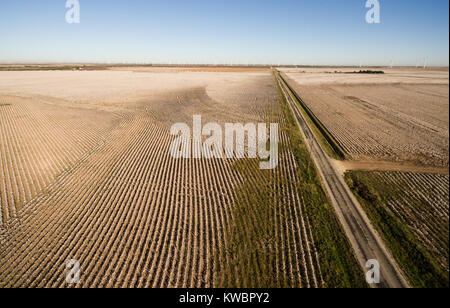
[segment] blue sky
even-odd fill
[[[430,66],[449,66],[449,0],[381,0],[381,24],[367,24],[365,20],[365,0],[152,0],[79,0],[81,7],[81,24],[67,24],[65,20],[65,0],[0,0],[0,62],[129,62],[178,63],[240,63],[328,65],[387,65],[392,61],[397,65],[414,65],[425,58]]]

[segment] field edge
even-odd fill
[[[300,108],[299,108],[312,130],[316,138],[329,156],[337,160],[343,161],[349,159],[349,155],[345,152],[340,144],[328,130],[325,126],[314,114],[306,104],[299,96],[297,92],[293,89],[282,75],[282,74],[278,72],[278,75]]]
[[[288,127],[287,131],[293,145],[293,154],[299,167],[300,178],[304,181],[302,187],[305,198],[312,198],[307,206],[308,214],[312,226],[322,226],[319,228],[313,228],[314,236],[318,245],[318,250],[321,262],[322,272],[331,275],[344,275],[340,278],[327,276],[325,280],[327,281],[324,287],[341,288],[351,287],[364,288],[368,287],[362,270],[358,262],[351,246],[333,208],[329,203],[328,198],[318,174],[316,167],[308,150],[306,144],[296,123],[295,118],[277,81],[277,86],[284,115],[286,119]]]
[[[415,288],[449,288],[449,274],[442,271],[429,254],[403,222],[387,209],[382,198],[370,182],[364,179],[364,171],[347,171],[344,176],[347,184],[362,206],[374,226],[411,282]]]

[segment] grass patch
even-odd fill
[[[415,287],[422,288],[449,288],[449,275],[440,268],[419,241],[410,230],[397,216],[393,214],[385,204],[386,200],[384,196],[396,197],[392,195],[393,191],[388,183],[376,183],[372,181],[367,172],[355,171],[346,172],[345,178],[347,183],[362,205],[372,222],[387,244],[389,248],[409,279]]]
[[[282,233],[291,240],[284,241],[285,247],[281,254],[288,260],[295,260],[297,251],[287,244],[294,240],[304,243],[305,238],[297,238],[298,234],[293,235],[287,230],[288,226],[284,222],[299,218],[293,216],[298,205],[287,200],[288,196],[280,196],[279,192],[284,188],[291,187],[301,196],[304,209],[315,242],[311,248],[317,251],[319,264],[313,263],[315,268],[320,265],[323,283],[319,282],[319,287],[338,288],[367,287],[363,272],[354,256],[353,251],[337,218],[333,209],[329,204],[316,170],[315,166],[289,107],[279,87],[280,111],[286,122],[280,128],[289,138],[289,144],[280,144],[280,163],[283,158],[284,153],[293,153],[298,166],[295,177],[283,177],[279,167],[274,170],[259,170],[258,160],[241,160],[236,162],[232,168],[244,178],[244,183],[235,189],[232,213],[233,222],[226,232],[225,249],[218,249],[219,252],[215,259],[217,266],[215,281],[217,287],[275,288],[284,287],[297,287],[306,285],[305,275],[301,275],[301,281],[295,278],[296,262],[286,262],[288,268],[280,269],[280,254],[276,254],[276,247],[280,248]]]
[[[282,81],[286,86],[288,90],[296,101],[303,116],[306,120],[308,124],[312,129],[315,136],[328,155],[333,158],[339,160],[344,160],[348,157],[345,152],[334,137],[332,135],[321,122],[295,92],[291,88],[281,75],[278,74]]]
[[[299,281],[292,282],[288,275],[277,267],[276,245],[279,240],[278,232],[283,232],[282,226],[276,225],[282,218],[277,210],[276,206],[283,207],[282,200],[277,200],[276,195],[277,191],[286,179],[284,179],[279,183],[275,183],[275,175],[268,171],[259,170],[257,160],[240,160],[234,164],[233,169],[238,172],[247,180],[235,190],[235,203],[232,211],[233,221],[232,225],[227,232],[226,248],[223,252],[222,259],[218,262],[224,266],[217,276],[216,284],[221,287],[242,288],[262,288],[299,287]]]
[[[290,108],[284,96],[279,88],[283,111],[288,124],[287,131],[293,145],[294,145],[292,150],[299,167],[297,171],[300,182],[300,192],[304,199],[307,205],[306,207],[311,226],[315,226],[312,231],[316,242],[325,283],[325,287],[367,287],[364,275],[353,253],[353,250],[337,217],[325,194],[315,165],[312,159]]]

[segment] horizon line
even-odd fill
[[[142,66],[165,67],[178,67],[185,66],[196,67],[200,66],[213,67],[299,67],[312,68],[316,67],[321,68],[333,67],[352,68],[424,68],[424,65],[378,65],[380,64],[373,65],[369,65],[351,64],[353,65],[331,64],[315,65],[309,64],[279,64],[273,63],[269,64],[255,63],[250,63],[246,64],[242,63],[231,64],[223,63],[168,63],[160,62],[156,63],[152,62],[79,62],[76,61],[70,62],[65,61],[61,62],[49,62],[45,61],[41,62],[40,61],[34,62],[6,61],[4,62],[0,61],[0,65],[89,65],[112,66]],[[426,68],[450,68],[450,65],[426,65]]]

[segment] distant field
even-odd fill
[[[49,70],[68,70],[77,69],[77,67],[67,66],[0,66],[0,71],[30,71]]]
[[[419,164],[445,167],[449,165],[449,94],[448,71],[417,71],[409,70],[401,71],[389,70],[383,75],[356,75],[311,72],[299,73],[289,70],[287,75],[295,89],[308,106],[351,157],[357,160],[370,160],[407,161]]]
[[[107,68],[103,66],[83,65],[0,65],[0,71],[66,71],[71,70],[69,71],[78,70],[103,70]]]
[[[117,65],[97,64],[99,65],[91,64],[74,64],[60,65],[56,64],[28,65],[12,65],[0,64],[0,71],[55,71],[78,70],[92,71],[97,70],[129,71],[138,72],[196,72],[268,72],[271,68],[268,66],[194,66],[189,66],[177,65],[171,66],[149,65],[142,66],[136,65],[124,65],[115,64]]]
[[[419,287],[448,287],[449,265],[449,175],[438,175],[390,172],[357,172],[353,171],[346,174],[346,179],[349,185],[360,200],[374,224],[385,238],[393,253],[414,284]]]
[[[108,67],[109,70],[119,71],[150,72],[156,73],[159,72],[226,72],[230,73],[243,72],[266,72],[270,71],[270,67],[251,67],[253,66],[245,67],[236,67],[216,66],[194,67],[185,67],[181,66],[165,67],[156,66],[140,67],[114,66]]]
[[[176,72],[88,71],[25,72],[0,72],[0,173],[1,218],[0,225],[0,287],[65,287],[65,263],[71,259],[79,260],[82,268],[81,287],[218,287],[222,286],[255,287],[365,287],[364,277],[341,227],[322,189],[310,157],[281,100],[274,78],[270,72]],[[191,123],[193,114],[201,114],[205,122],[256,122],[277,121],[281,124],[280,166],[274,171],[260,172],[256,160],[200,159],[173,159],[168,153],[173,136],[168,133],[171,125],[178,122]]]

